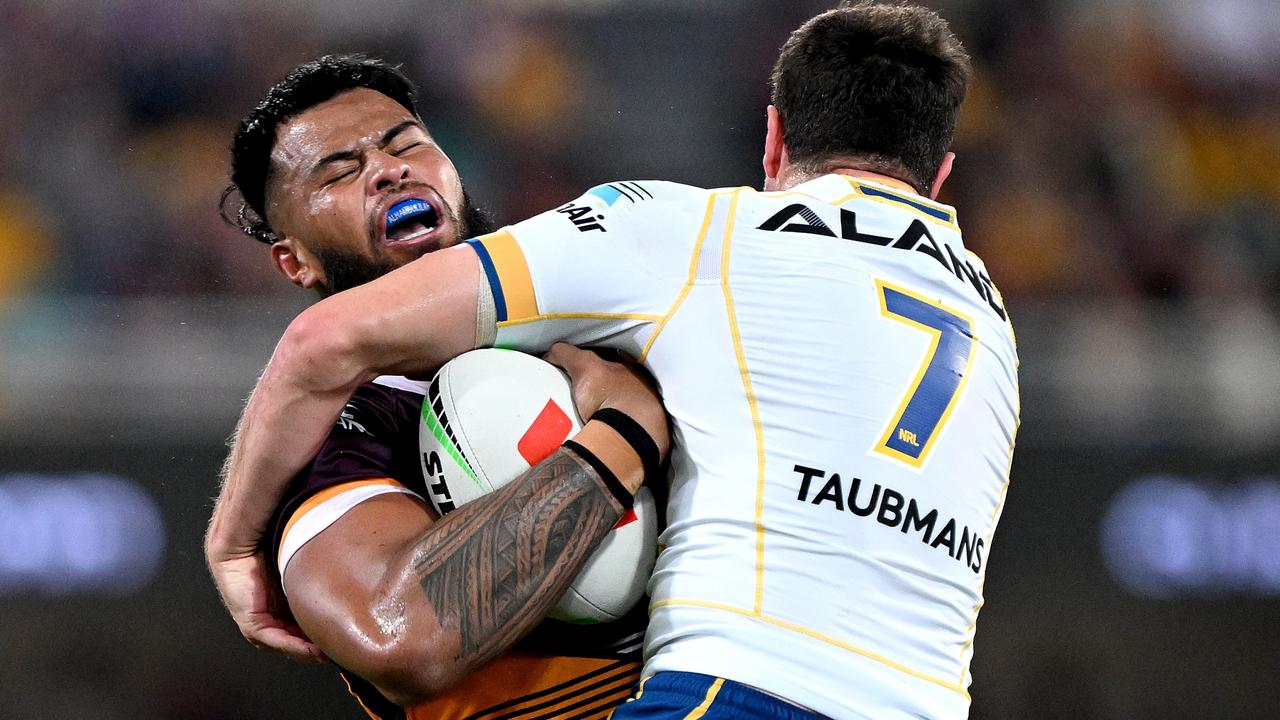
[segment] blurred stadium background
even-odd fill
[[[830,3],[768,0],[370,0],[210,0],[0,0],[0,619],[0,718],[173,719],[360,718],[330,672],[253,652],[224,615],[203,567],[200,543],[227,437],[241,402],[282,328],[311,298],[273,274],[265,248],[222,225],[215,210],[236,120],[292,65],[324,52],[363,50],[401,61],[422,87],[424,116],[479,200],[507,222],[550,208],[603,180],[663,178],[710,186],[758,184],[769,67],[789,29]],[[1009,500],[994,551],[973,672],[974,718],[1270,718],[1279,717],[1280,483],[1280,8],[1273,0],[935,1],[976,55],[977,77],[955,145],[960,159],[942,198],[958,208],[968,244],[984,257],[1006,298],[1021,340],[1024,417]]]

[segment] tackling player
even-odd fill
[[[821,14],[791,34],[776,64],[764,153],[765,193],[748,188],[709,190],[662,182],[612,182],[550,212],[409,264],[368,285],[320,302],[290,325],[241,421],[291,438],[287,456],[243,444],[234,452],[217,526],[208,547],[215,574],[229,549],[254,540],[266,507],[356,386],[378,372],[424,372],[473,347],[495,344],[536,352],[557,341],[606,344],[637,355],[658,380],[676,431],[668,523],[653,579],[643,690],[615,718],[720,717],[965,718],[973,640],[994,530],[1003,506],[1018,416],[1017,354],[1004,304],[982,261],[964,248],[955,210],[935,200],[955,157],[947,151],[970,75],[967,55],[944,21],[928,9],[904,5],[857,4]],[[495,322],[476,327],[476,306],[494,308]]]
[[[559,484],[531,477],[519,504],[505,508],[496,494],[477,502],[468,522],[441,522],[429,506],[417,454],[420,409],[430,384],[386,375],[358,387],[312,461],[294,480],[271,521],[264,553],[277,568],[293,614],[316,644],[345,668],[344,680],[363,708],[376,718],[458,718],[499,712],[506,717],[599,716],[633,692],[639,669],[639,645],[646,614],[643,606],[621,621],[592,627],[549,622],[477,674],[462,678],[493,652],[463,648],[459,632],[486,633],[475,642],[504,647],[538,620],[523,606],[538,603],[539,588],[574,577],[562,540],[544,544],[549,556],[563,556],[543,570],[548,576],[530,583],[531,567],[504,571],[482,544],[501,541],[504,518],[532,506],[555,509]],[[224,208],[237,189],[245,202],[227,217],[249,235],[270,245],[274,266],[293,283],[326,296],[360,285],[416,258],[487,230],[489,221],[472,205],[453,167],[419,120],[412,84],[395,67],[357,56],[329,56],[294,68],[243,121],[232,145],[232,186],[224,196]],[[394,590],[399,574],[421,581],[416,611],[431,617],[410,627],[378,626],[389,605],[404,611]],[[565,347],[557,352],[575,372],[602,377],[603,362]],[[487,612],[521,615],[504,627],[470,627],[464,616]],[[611,382],[624,407],[635,408],[618,387],[636,381],[624,374]],[[286,650],[316,655],[319,649],[294,637]],[[656,401],[638,386],[624,388],[657,409]],[[336,188],[349,187],[360,202],[345,203]],[[432,582],[439,585],[430,605],[420,599]],[[436,580],[415,566],[434,562]],[[468,548],[466,552],[440,553],[444,544]],[[580,518],[585,526],[604,524],[610,512],[601,519]],[[578,441],[593,446],[589,433]]]

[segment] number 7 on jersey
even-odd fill
[[[878,280],[876,286],[882,316],[929,333],[931,341],[924,359],[885,432],[875,447],[875,451],[917,467],[921,467],[951,412],[972,366],[977,341],[971,319],[909,290]]]

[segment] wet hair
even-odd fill
[[[772,76],[772,101],[782,119],[789,162],[807,174],[822,174],[853,160],[858,167],[900,178],[927,193],[952,141],[959,107],[966,94],[971,72],[969,57],[943,18],[920,6],[845,2],[840,7],[814,17],[792,33],[781,51]]]
[[[416,88],[400,69],[379,59],[357,54],[324,56],[296,67],[277,83],[241,122],[234,136],[231,151],[231,183],[222,194],[219,207],[223,219],[256,240],[270,244],[278,239],[267,219],[265,208],[266,193],[271,173],[270,160],[279,126],[300,113],[351,89],[368,88],[388,96],[418,118]]]

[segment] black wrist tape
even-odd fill
[[[611,470],[595,455],[580,444],[568,439],[561,446],[570,449],[591,466],[601,478],[606,488],[623,507],[624,512],[632,507],[634,503],[634,497]]]
[[[617,409],[607,408],[597,411],[589,420],[597,420],[610,426],[631,446],[641,460],[644,470],[646,482],[657,480],[660,475],[660,455],[656,444],[648,432],[635,420]]]

